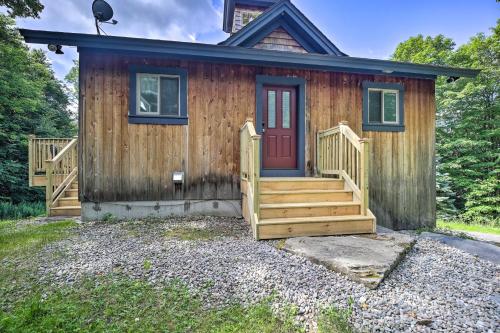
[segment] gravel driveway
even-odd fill
[[[299,307],[299,318],[310,332],[315,330],[314,317],[319,308],[332,304],[346,308],[350,297],[354,300],[353,324],[361,331],[412,332],[440,331],[447,332],[498,332],[500,319],[500,298],[499,267],[447,246],[431,240],[420,239],[407,257],[375,292],[302,258],[279,250],[277,241],[254,241],[246,223],[240,219],[200,217],[196,218],[173,218],[166,221],[144,221],[113,223],[83,223],[72,238],[48,246],[42,253],[43,261],[39,270],[42,279],[64,283],[70,283],[83,276],[119,272],[135,278],[144,278],[155,284],[178,278],[203,295],[208,306],[227,304],[233,302],[254,302],[275,292],[277,305],[291,302]],[[183,240],[172,236],[179,227],[203,230],[205,240]],[[51,252],[64,255],[51,256]],[[214,238],[205,235],[221,235]]]

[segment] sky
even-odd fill
[[[381,59],[387,59],[392,53],[400,42],[419,34],[434,36],[441,34],[451,38],[459,45],[467,42],[470,37],[480,32],[488,34],[500,16],[500,3],[495,0],[416,0],[291,0],[341,51],[351,56]],[[103,29],[110,35],[197,42],[215,44],[229,37],[222,30],[223,8],[223,0],[107,0],[113,8],[115,13],[114,17],[119,23],[115,26],[104,24]],[[91,8],[92,0],[40,0],[46,6],[39,19],[17,19],[17,25],[22,28],[96,34]],[[54,70],[58,79],[63,79],[78,56],[75,48],[63,47],[65,54],[61,56],[48,52]],[[46,46],[35,45],[30,46],[47,50]],[[0,7],[0,11],[5,12],[5,8]]]

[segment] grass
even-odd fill
[[[169,238],[176,238],[181,240],[188,241],[203,240],[201,241],[210,240],[222,236],[221,230],[206,229],[202,229],[189,227],[176,227],[176,228],[169,230],[165,232],[165,236]]]
[[[437,228],[442,229],[456,231],[485,233],[489,234],[500,235],[500,227],[489,226],[476,224],[468,224],[456,221],[449,221],[437,220]]]
[[[13,221],[0,221],[0,259],[9,257],[0,268],[0,332],[145,332],[240,333],[302,333],[305,329],[294,321],[298,310],[292,306],[285,307],[278,315],[274,309],[272,296],[248,307],[236,304],[220,308],[206,308],[201,298],[179,281],[153,285],[143,280],[136,280],[117,274],[85,278],[70,285],[60,286],[49,281],[41,283],[37,274],[38,267],[35,254],[43,245],[67,237],[75,222],[68,220],[39,225],[19,224]],[[318,324],[323,332],[351,332],[348,320],[352,310],[339,310],[331,307],[322,312]],[[206,230],[191,229],[187,230],[183,228],[175,233],[184,239],[205,239],[212,237],[213,233]],[[143,262],[144,269],[149,270],[153,265],[149,258]],[[213,281],[208,281],[206,289],[213,285]]]
[[[0,221],[0,260],[7,256],[15,256],[20,254],[21,252],[28,253],[34,252],[50,242],[54,242],[67,236],[67,229],[76,225],[76,223],[72,220],[64,220],[43,224],[26,225],[18,228],[15,221]]]
[[[13,204],[9,202],[0,202],[0,220],[5,220],[10,219],[10,220],[41,216],[45,214],[45,202],[35,202],[33,203],[29,202],[17,204]]]
[[[184,285],[175,281],[166,285],[162,288],[156,288],[146,282],[108,276],[84,281],[77,285],[56,289],[46,296],[38,291],[18,304],[13,311],[0,313],[0,331],[5,332],[173,332],[212,332],[285,333],[302,331],[293,321],[293,311],[285,311],[282,318],[277,317],[272,310],[270,298],[249,307],[238,305],[229,306],[222,309],[205,310],[203,304],[197,296],[190,293]]]
[[[318,333],[350,333],[355,332],[349,322],[352,315],[352,310],[353,302],[350,298],[348,309],[341,309],[333,306],[326,308],[322,310],[318,319]]]

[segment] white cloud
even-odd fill
[[[107,0],[114,9],[114,18],[119,22],[116,26],[104,24],[102,26],[105,32],[109,35],[194,42],[199,40],[203,41],[203,35],[213,35],[220,36],[220,40],[225,39],[221,31],[222,23],[222,0],[218,0],[214,3],[210,0]],[[96,34],[91,8],[92,0],[43,0],[45,8],[41,15],[40,19],[23,18],[17,19],[18,27],[32,29]],[[76,59],[78,53],[72,48],[64,47],[65,56],[57,56],[48,52],[49,57],[52,61],[57,77],[62,79],[69,70],[72,64],[72,59]],[[46,46],[33,45],[31,46],[46,50]]]

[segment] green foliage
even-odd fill
[[[152,264],[151,260],[145,260],[143,264],[144,271],[145,270],[151,270],[152,268]]]
[[[497,224],[496,226],[492,226],[481,224],[477,224],[465,223],[460,220],[438,220],[436,226],[439,231],[446,231],[450,230],[452,231],[473,232],[477,232],[481,233],[490,234],[500,235],[500,226]]]
[[[473,79],[465,78],[447,84],[445,78],[438,78],[436,85],[437,125],[436,139],[437,143],[437,177],[438,213],[440,217],[447,218],[461,214],[466,222],[498,223],[499,215],[498,203],[499,191],[498,187],[500,152],[500,19],[490,35],[479,34],[471,38],[468,43],[457,48],[452,40],[440,35],[434,38],[421,36],[413,37],[399,45],[393,55],[393,60],[481,69],[480,75]]]
[[[113,223],[119,220],[111,213],[107,213],[102,217],[102,221],[104,222]]]
[[[466,194],[466,211],[461,215],[465,222],[473,224],[491,224],[496,227],[500,227],[500,180],[496,177],[493,176],[482,181],[474,186],[471,191]]]
[[[68,83],[69,87],[69,95],[70,99],[73,103],[77,103],[78,101],[79,85],[79,60],[73,60],[73,66],[65,77],[65,81]]]
[[[318,333],[350,333],[354,331],[349,321],[352,315],[353,311],[352,309],[353,303],[352,299],[350,299],[348,309],[340,309],[334,306],[329,307],[322,310],[318,319]]]
[[[0,260],[7,256],[15,256],[21,253],[31,253],[45,245],[63,238],[67,235],[67,229],[76,225],[76,223],[72,220],[64,220],[43,224],[34,224],[21,227],[16,226],[16,222],[12,221],[0,221]]]
[[[422,34],[415,37],[411,37],[406,41],[399,44],[392,56],[393,60],[404,62],[420,63],[425,64],[443,65],[447,64],[455,46],[453,40],[442,35],[439,35],[433,38],[429,36],[425,37]]]
[[[202,301],[179,282],[175,281],[166,285],[162,288],[156,288],[146,282],[114,277],[104,277],[97,279],[89,279],[75,285],[53,290],[45,296],[41,291],[34,293],[17,304],[12,311],[0,313],[0,331],[5,332],[170,332],[231,332],[280,333],[301,331],[293,322],[293,315],[285,310],[286,319],[279,318],[273,313],[270,301],[266,300],[249,307],[235,305],[219,309],[204,309]]]
[[[0,6],[4,6],[8,8],[8,12],[11,17],[31,17],[38,18],[40,14],[44,7],[39,0],[0,0]]]
[[[225,234],[223,230],[211,229],[207,229],[188,227],[176,227],[172,229],[165,232],[165,237],[170,238],[175,238],[186,241],[194,241],[198,240],[203,241],[212,240],[218,237],[224,236]]]
[[[45,214],[46,207],[44,202],[37,202],[33,203],[23,202],[15,205],[9,202],[0,202],[0,220],[14,219],[18,219],[41,216]]]
[[[14,25],[14,21],[8,17],[0,14],[0,90],[0,200],[8,200],[14,203],[25,201],[39,201],[43,199],[43,194],[39,189],[28,188],[28,134],[49,137],[72,137],[76,132],[72,114],[68,109],[69,102],[63,84],[55,78],[44,52],[38,51],[30,51],[22,42],[21,38]]]

